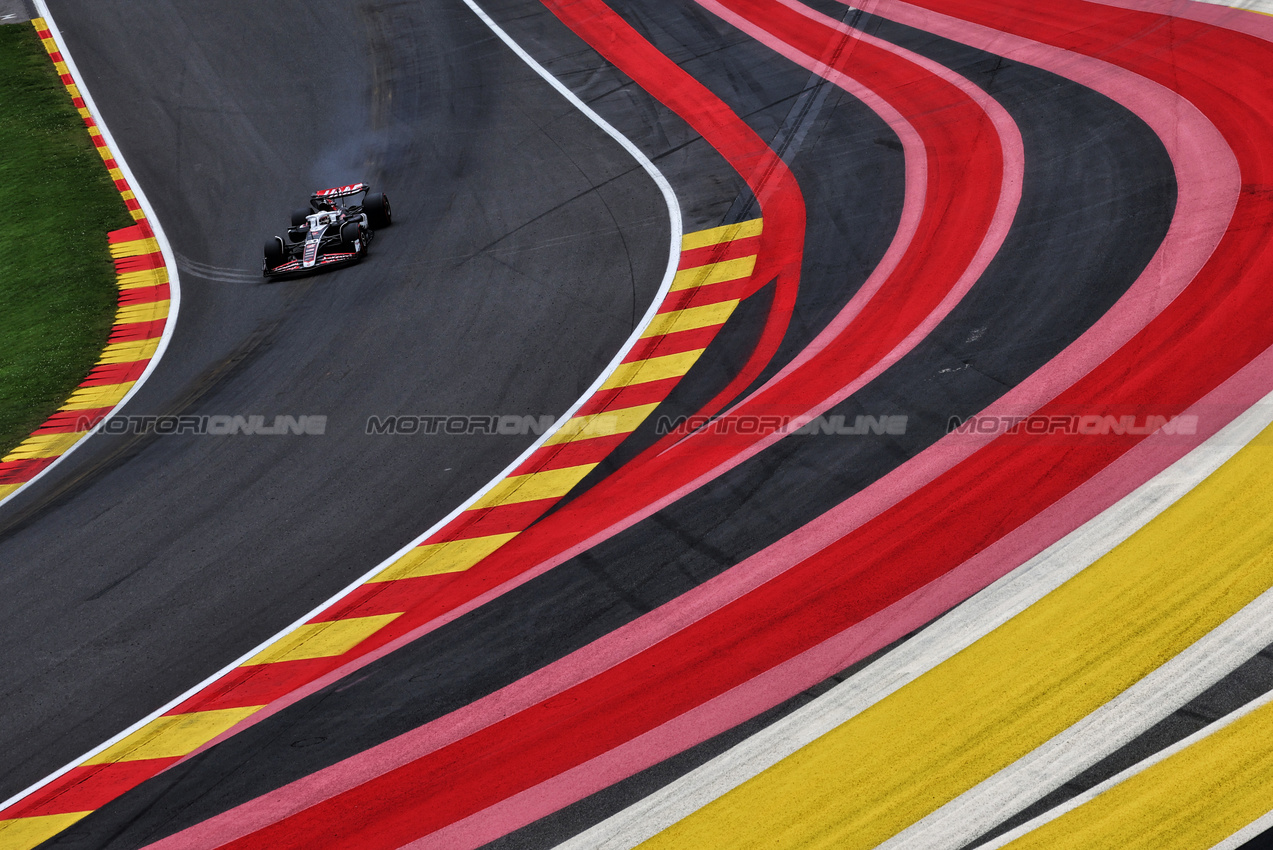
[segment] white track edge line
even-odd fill
[[[561,428],[613,373],[653,319],[670,288],[679,262],[683,229],[679,202],[669,181],[640,149],[587,105],[524,50],[472,0],[462,0],[479,19],[524,62],[568,101],[613,139],[641,165],[659,189],[667,206],[670,222],[669,262],[657,293],[638,325],[596,380],[554,424],[508,466],[468,499],[412,541],[293,623],[188,690],[114,736],[48,776],[0,803],[0,813],[44,787],[231,673],[246,661],[292,633],[313,618],[355,591],[457,517],[517,468]],[[43,0],[35,0],[56,38],[57,34]],[[164,240],[165,260],[171,260],[171,250]],[[155,358],[167,346],[167,331]],[[85,102],[89,104],[86,91],[81,87]],[[108,136],[113,152],[118,153]],[[73,67],[64,53],[69,68]],[[163,238],[156,228],[156,237]]]
[[[1105,511],[958,606],[901,646],[812,702],[625,809],[558,846],[572,850],[632,848],[708,804],[920,677],[1022,612],[1119,545],[1225,463],[1273,421],[1273,396],[1271,392],[1195,449]]]
[[[1253,840],[1264,832],[1273,827],[1273,810],[1244,827],[1215,845],[1210,850],[1234,850]]]
[[[160,340],[146,367],[130,389],[102,420],[62,453],[51,463],[0,501],[0,507],[46,475],[95,434],[127,404],[154,372],[167,349],[175,329],[181,301],[179,275],[174,253],[148,199],[126,161],[95,104],[87,87],[44,0],[34,0],[34,4],[57,44],[63,59],[79,91],[80,95],[142,210],[162,252],[169,277],[170,295],[169,310]]]
[[[1088,802],[1129,779],[1212,735],[1273,701],[1273,692],[1269,692],[1254,700],[1171,746],[1160,751],[1085,792],[1030,821],[1014,830],[983,846],[985,850],[995,850]]]
[[[880,845],[880,850],[914,847],[959,849],[1031,805],[1125,745],[1226,676],[1273,641],[1273,589],[1267,590],[1204,636],[1108,702],[1031,751]]]

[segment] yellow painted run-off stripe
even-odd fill
[[[698,349],[690,351],[620,364],[602,386],[602,390],[612,389],[659,380],[683,376],[692,366],[705,349]]]
[[[186,755],[259,710],[262,706],[251,706],[160,716],[84,763],[90,765],[147,759],[179,757]]]
[[[86,431],[64,433],[38,434],[29,436],[9,454],[0,459],[0,461],[9,461],[21,459],[30,459],[60,456],[67,449],[88,433]]]
[[[632,432],[659,405],[655,403],[577,416],[570,419],[543,444],[554,445],[586,439]]]
[[[116,324],[127,324],[153,321],[168,317],[170,302],[167,300],[124,306],[118,309],[115,319]],[[154,342],[157,349],[158,336],[146,342]]]
[[[136,382],[125,382],[123,383],[89,387],[81,387],[75,390],[67,401],[59,410],[67,411],[104,408],[114,407],[127,393]]]
[[[245,662],[242,666],[252,666],[280,662],[337,656],[345,653],[401,615],[394,613],[305,624]]]
[[[1273,810],[1273,703],[1268,703],[1117,785],[1005,846],[1017,850],[1084,850],[1090,848],[1206,850]]]
[[[753,272],[756,262],[756,255],[749,256],[680,270],[675,275],[669,291],[673,292],[747,278]]]
[[[39,816],[0,821],[0,850],[31,850],[55,835],[71,826],[91,813],[90,810],[70,813]]]
[[[453,540],[421,545],[415,548],[369,581],[380,582],[457,572],[468,570],[516,536],[518,532],[510,532],[479,537]]]
[[[160,342],[160,338],[108,344],[105,348],[98,362],[100,364],[109,364],[131,362],[147,360],[153,356]]]
[[[650,847],[874,847],[1051,739],[1112,699],[1228,619],[1273,584],[1273,426],[1201,484],[1112,551],[1021,614],[938,667],[652,839]],[[1251,747],[1268,748],[1268,737],[1248,742]]]
[[[474,510],[502,505],[564,496],[598,464],[590,463],[576,466],[548,470],[522,475],[509,476],[501,481],[470,508]]]
[[[161,249],[153,236],[142,239],[112,243],[109,247],[111,256],[115,259],[159,253]]]
[[[682,239],[682,249],[687,251],[760,235],[763,227],[763,219],[757,218],[751,220],[693,232],[684,235]]]
[[[117,276],[117,285],[122,290],[154,286],[169,282],[167,270],[162,268],[150,269],[123,273]]]
[[[646,331],[642,334],[642,338],[650,338],[676,332],[724,324],[738,304],[739,300],[735,299],[658,314],[651,322]]]

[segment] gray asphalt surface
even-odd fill
[[[182,308],[168,354],[125,414],[326,415],[325,436],[98,437],[0,512],[0,799],[7,797],[145,715],[266,638],[422,532],[505,466],[534,438],[365,436],[366,417],[399,413],[560,414],[596,376],[645,310],[663,273],[668,247],[668,219],[661,195],[632,159],[541,81],[458,2],[415,4],[384,2],[53,0],[51,9],[115,139],[157,211],[182,265]],[[396,223],[378,236],[369,259],[355,268],[268,285],[259,278],[260,245],[314,189],[363,179],[390,194]]]
[[[1101,95],[1050,74],[877,19],[854,19],[854,24],[950,66],[997,97],[1021,128],[1028,157],[1021,211],[999,257],[948,320],[900,363],[832,413],[908,413],[912,422],[904,436],[791,438],[625,532],[135,789],[77,824],[65,836],[95,847],[136,848],[391,738],[494,691],[690,589],[843,500],[942,436],[948,416],[978,411],[1071,342],[1133,282],[1168,226],[1176,191],[1170,163],[1156,138],[1139,120]],[[807,340],[854,290],[864,274],[861,250],[893,223],[900,194],[895,150],[879,141],[888,130],[853,98],[830,93],[792,163],[810,211],[810,233],[800,299],[790,338]],[[677,56],[768,140],[780,131],[808,83],[808,76],[709,16],[648,0],[627,0],[613,5],[669,55]],[[758,719],[506,837],[496,845],[517,848],[553,845],[670,781],[835,683],[829,681]],[[1070,251],[1077,222],[1106,239],[1091,254]],[[693,411],[693,372],[669,401]]]

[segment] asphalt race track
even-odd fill
[[[1273,159],[1272,14],[1189,0],[871,0],[518,0],[261,4],[50,0],[50,12],[177,252],[183,299],[171,348],[125,414],[326,415],[323,436],[98,436],[1,510],[0,799],[51,777],[0,813],[0,847],[193,848],[1066,847],[1239,848],[1273,827],[1273,520],[1273,404]],[[360,266],[299,280],[262,283],[258,245],[313,188],[361,179],[391,194],[396,219]],[[479,501],[447,517],[531,444],[535,436],[370,434],[368,418],[407,414],[561,415],[583,398],[572,419]],[[676,216],[640,162],[535,72],[535,61],[652,161],[675,195]],[[148,715],[319,606],[293,633],[156,716]],[[650,308],[658,312],[619,365],[598,379]],[[77,757],[146,717],[136,731],[81,764]],[[669,241],[682,235],[676,278],[666,279]],[[379,563],[381,574],[324,603]]]
[[[147,188],[177,252],[188,260],[172,353],[130,406],[130,414],[328,415],[322,437],[105,437],[81,450],[5,513],[0,548],[4,570],[4,631],[3,796],[14,793],[170,699],[305,612],[433,524],[517,456],[534,437],[367,436],[367,416],[399,414],[561,414],[604,367],[652,298],[667,259],[667,215],[661,197],[621,150],[544,86],[464,9],[433,12],[335,6],[315,15],[308,4],[262,9],[94,2],[52,7],[116,137]],[[353,178],[389,192],[396,226],[381,233],[366,264],[291,282],[262,283],[258,243],[280,230],[313,189]],[[124,43],[141,49],[129,62],[115,54]]]

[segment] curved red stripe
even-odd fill
[[[930,171],[941,176],[929,185],[929,214],[920,233],[920,249],[898,267],[898,291],[862,316],[862,326],[873,328],[881,339],[893,342],[898,329],[883,317],[903,312],[913,324],[928,315],[969,263],[981,242],[940,228],[942,214],[958,214],[971,222],[974,232],[985,232],[999,204],[999,178],[1004,172],[999,147],[976,144],[978,139],[999,137],[985,113],[962,90],[883,49],[874,46],[864,55],[860,49],[854,56],[854,71],[877,75],[874,84],[881,90],[904,92],[905,109],[924,125],[921,133],[930,144]],[[399,830],[388,828],[394,817],[383,811],[357,823],[358,841],[365,846],[389,846],[451,822],[626,740],[638,728],[671,710],[673,717],[699,700],[698,688],[687,688],[682,696],[689,700],[661,699],[646,707],[645,714],[615,722],[612,714],[602,722],[610,736],[593,735],[591,724],[577,746],[562,746],[543,734],[557,722],[552,717],[559,701],[582,708],[572,690],[516,717],[517,730],[494,728],[453,745],[461,755],[439,752],[405,768],[411,775],[393,773],[328,806],[340,809],[341,815],[306,813],[300,822],[291,821],[246,838],[244,846],[262,846],[295,839],[303,845],[309,826],[330,834],[331,818],[346,820],[345,803],[361,810],[371,799],[393,799],[392,788],[401,782],[431,797],[430,813],[413,812]],[[504,784],[490,781],[477,758],[482,752],[492,757],[492,735],[506,747],[539,741],[501,769]],[[445,761],[447,796],[435,796],[428,778],[440,759]],[[899,285],[901,281],[940,270],[931,288]],[[814,26],[795,15],[787,18],[792,39]],[[850,352],[831,350],[826,358],[845,357]],[[645,677],[646,684],[658,684],[662,676]],[[619,682],[628,679],[627,672],[619,674]],[[851,368],[869,366],[855,361]],[[601,688],[612,682],[599,680]]]

